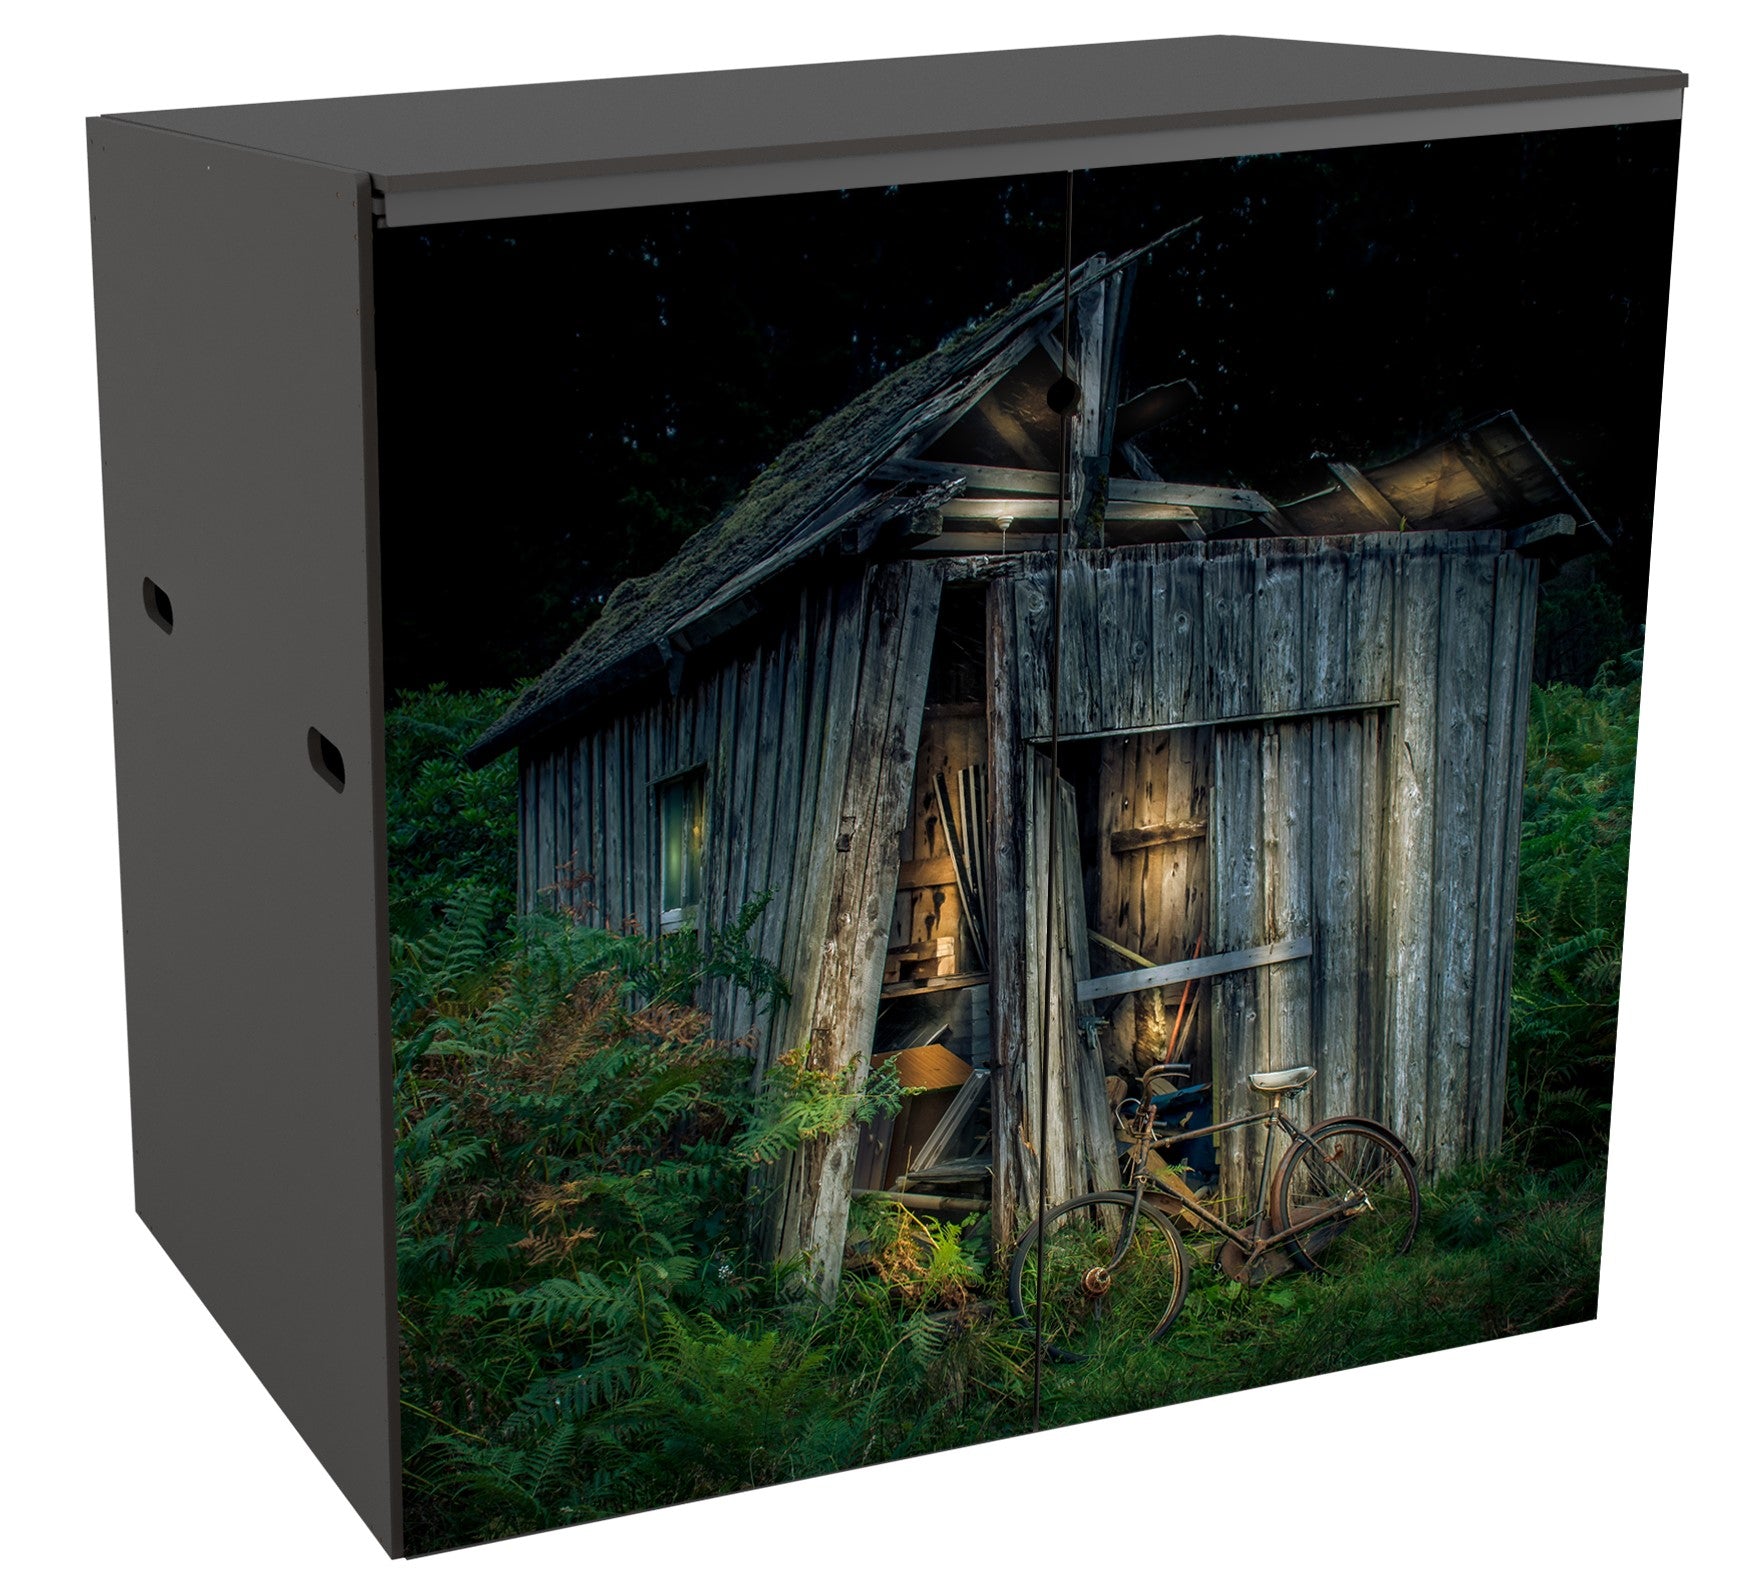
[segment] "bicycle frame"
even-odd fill
[[[1246,1263],[1296,1235],[1334,1221],[1337,1210],[1325,1210],[1273,1233],[1263,1234],[1268,1205],[1268,1186],[1275,1160],[1268,1154],[1274,1143],[1273,1129],[1283,1129],[1291,1141],[1304,1143],[1320,1157],[1320,1150],[1310,1136],[1284,1113],[1276,1100],[1273,1106],[1216,1124],[1157,1137],[1152,1134],[1156,1110],[1148,1105],[1141,1109],[1147,1119],[1137,1139],[1138,1151],[1131,1183],[1135,1199],[1123,1241],[1123,1250],[1130,1240],[1147,1187],[1152,1187],[1175,1200],[1192,1218],[1246,1250]],[[1270,1125],[1262,1162],[1255,1207],[1248,1232],[1234,1228],[1192,1196],[1178,1192],[1153,1175],[1146,1166],[1146,1153],[1204,1138],[1218,1139],[1220,1135],[1262,1123]],[[1338,1211],[1345,1214],[1364,1196],[1348,1200]]]

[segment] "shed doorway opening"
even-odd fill
[[[989,994],[991,961],[986,624],[987,587],[979,582],[948,585],[942,594],[894,899],[877,1021],[871,1041],[872,1060],[894,1068],[905,1092],[901,1110],[863,1126],[856,1158],[854,1192],[880,1192],[911,1207],[953,1219],[979,1214],[991,1204],[992,1166],[990,1076],[993,1054]]]
[[[1212,952],[1209,841],[1210,798],[1213,778],[1213,730],[1203,727],[1130,733],[1062,746],[1063,767],[1078,797],[1079,845],[1091,974],[1097,978],[1181,962]],[[1147,1070],[1169,1066],[1187,1071],[1173,1085],[1205,1088],[1182,1092],[1173,1111],[1184,1128],[1211,1123],[1214,1059],[1211,981],[1179,986],[1154,986],[1101,999],[1085,1017],[1095,1032],[1110,1103],[1139,1095]],[[1216,1192],[1218,1168],[1213,1142],[1201,1139],[1184,1148],[1185,1179],[1200,1194]],[[1171,1093],[1173,1079],[1161,1078],[1150,1086],[1154,1096]]]
[[[1080,845],[1092,979],[1082,987],[1112,1100],[1139,1095],[1146,1070],[1169,1064],[1187,1069],[1188,1085],[1211,1087],[1194,1111],[1223,1122],[1260,1107],[1248,1084],[1251,1073],[1313,1065],[1319,1074],[1297,1106],[1306,1121],[1347,1113],[1378,1116],[1388,1083],[1382,1059],[1384,959],[1389,930],[1383,855],[1388,824],[1384,710],[1348,709],[1117,734],[1063,746],[1063,762],[1079,793]],[[1197,1144],[1190,1184],[1216,1181],[1226,1202],[1253,1200],[1266,1143],[1261,1128]],[[1168,966],[1198,959],[1220,965],[1196,980],[1174,980]]]
[[[1079,793],[1080,849],[1093,976],[1184,961],[1210,951],[1208,834],[1213,748],[1211,727],[1120,735],[1063,748],[1063,765]],[[1187,1065],[1195,1082],[1210,1082],[1212,1047],[1210,1002],[1185,1012],[1174,1058],[1170,1048],[1180,990],[1155,987],[1117,998],[1098,1034],[1107,1074],[1134,1077],[1174,1059]]]

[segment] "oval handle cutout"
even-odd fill
[[[144,578],[143,583],[143,595],[145,610],[149,618],[168,635],[172,633],[174,620],[172,603],[167,593],[149,578]]]
[[[308,754],[313,771],[337,792],[343,791],[345,783],[345,765],[339,748],[313,726],[308,729],[307,740]]]

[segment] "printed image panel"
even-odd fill
[[[1578,1320],[1595,1312],[1677,132],[1655,125],[1476,139],[398,229],[376,234],[404,1487],[408,1548],[418,1554]]]

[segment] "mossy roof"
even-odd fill
[[[689,538],[668,562],[648,575],[631,578],[614,589],[599,615],[560,659],[528,687],[467,754],[476,766],[572,719],[605,694],[663,669],[663,640],[684,619],[712,606],[714,598],[757,563],[784,555],[792,542],[801,559],[813,545],[800,531],[911,435],[918,409],[949,386],[977,371],[1034,320],[1059,314],[1062,284],[1058,273],[986,317],[959,330],[930,352],[895,370],[786,447],[716,519]],[[1101,255],[1090,256],[1072,275],[1073,292],[1140,257],[1141,248],[1110,262]]]

